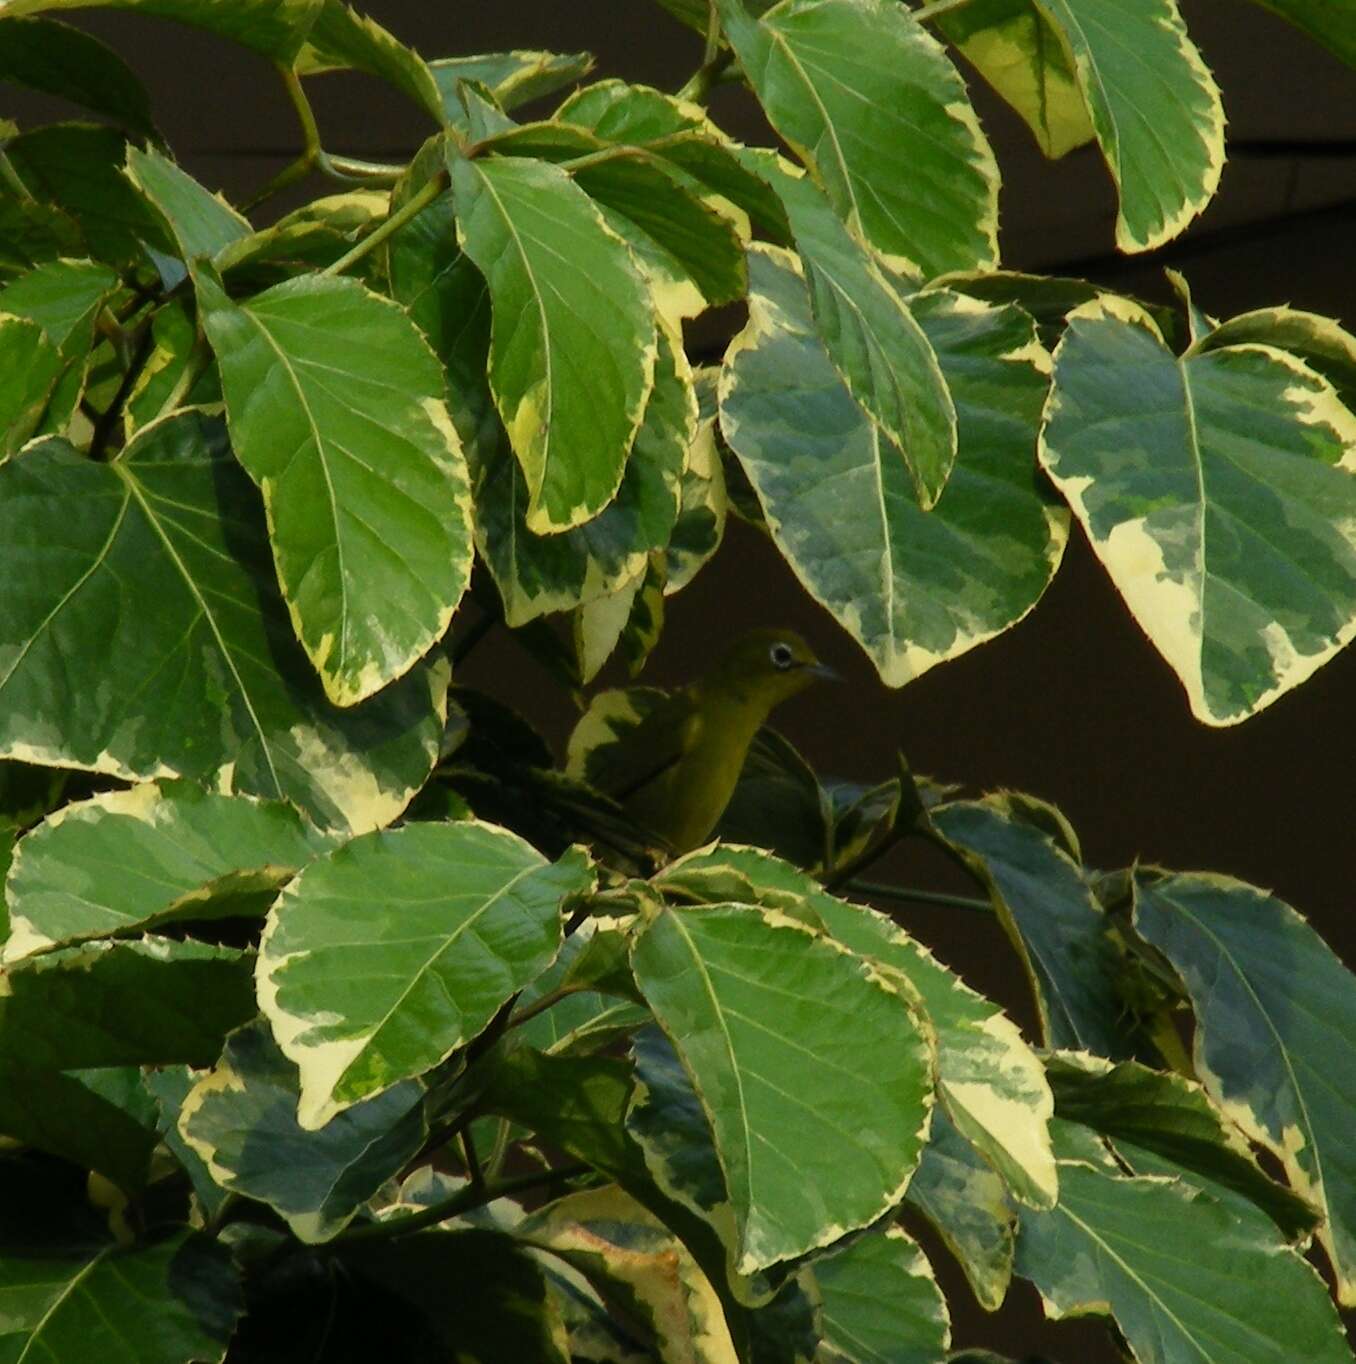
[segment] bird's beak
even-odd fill
[[[834,682],[840,682],[844,679],[836,670],[825,664],[817,662],[806,666],[806,671],[811,675],[822,680]]]

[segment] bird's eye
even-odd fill
[[[793,651],[789,645],[783,642],[779,642],[772,645],[769,651],[770,660],[775,668],[782,670],[790,668],[794,661]]]

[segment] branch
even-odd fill
[[[925,903],[992,914],[993,908],[991,901],[914,888],[903,887],[862,880],[854,879],[847,882],[845,888],[860,894],[904,902]]]
[[[447,188],[449,178],[446,171],[440,171],[414,194],[409,200],[346,253],[318,273],[327,276],[338,275],[364,257],[415,217]]]
[[[95,460],[101,460],[131,390],[150,356],[153,338],[149,321],[144,324],[128,365],[116,392],[107,408],[96,420],[90,444],[90,457]]]
[[[550,1170],[530,1173],[479,1186],[469,1186],[448,1197],[413,1214],[368,1224],[343,1232],[328,1243],[331,1247],[342,1247],[358,1243],[403,1237],[503,1197],[540,1188],[546,1188],[590,1172],[592,1168],[582,1162]]]

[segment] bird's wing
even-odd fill
[[[602,693],[596,697],[570,737],[567,772],[622,802],[673,766],[686,752],[696,717],[696,701],[686,690],[670,694],[651,688],[633,688]]]

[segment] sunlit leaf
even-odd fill
[[[199,281],[205,326],[220,365],[234,451],[262,491],[280,583],[297,633],[333,701],[344,706],[363,700],[409,669],[445,631],[469,577],[472,552],[467,476],[461,446],[446,407],[444,372],[401,310],[353,281],[309,275],[235,305],[208,280]]]
[[[446,664],[423,665],[360,710],[344,712],[326,702],[294,640],[275,586],[257,494],[231,456],[222,422],[191,409],[144,428],[115,463],[93,463],[53,439],[0,466],[0,561],[8,588],[0,598],[0,753],[29,761],[108,772],[130,780],[180,775],[259,795],[290,798],[322,823],[362,829],[390,822],[423,782],[435,759],[445,703]],[[102,651],[100,688],[66,665],[98,640]]]
[[[712,1126],[739,1232],[738,1270],[748,1272],[829,1244],[846,1230],[869,1223],[900,1199],[919,1157],[931,1102],[930,1049],[908,1002],[856,956],[796,922],[747,906],[731,905],[684,912],[663,910],[637,938],[632,956],[637,983],[690,1073]],[[822,1186],[836,1190],[832,1212],[817,1193]]]
[[[997,166],[958,76],[940,44],[894,0],[783,0],[757,19],[751,18],[740,0],[718,0],[723,27],[771,123],[815,173],[840,216],[856,234],[904,270],[930,277],[948,270],[997,264]]]
[[[887,685],[898,686],[1011,626],[1035,605],[1061,558],[1068,523],[1039,485],[1033,464],[1037,412],[1046,390],[1046,359],[1029,316],[1012,307],[994,309],[943,290],[913,295],[909,305],[935,351],[957,406],[960,449],[945,493],[931,512],[920,511],[903,457],[854,401],[817,336],[805,289],[790,254],[756,246],[751,253],[750,322],[728,351],[721,383],[721,428],[758,494],[772,535],[802,582],[863,645]]]
[[[577,849],[552,865],[525,842],[500,828],[469,822],[413,825],[355,840],[327,857],[311,863],[288,887],[271,912],[260,950],[258,980],[261,1003],[285,1054],[301,1068],[300,1123],[308,1129],[319,1128],[338,1111],[429,1069],[477,1035],[503,1003],[549,965],[560,948],[562,900],[587,889],[593,873]]]
[[[201,919],[236,910],[243,899],[266,902],[299,868],[335,842],[287,804],[241,796],[213,795],[187,782],[140,785],[64,806],[23,840],[6,886],[12,931],[3,951],[7,964],[55,944],[140,931],[173,919]]]
[[[529,490],[527,525],[537,533],[564,530],[593,518],[615,495],[653,383],[656,352],[655,324],[646,289],[624,245],[603,225],[597,208],[565,172],[541,162],[509,157],[470,161],[456,158],[451,167],[459,237],[464,250],[487,278],[494,317],[489,369],[490,385]]]
[[[1181,679],[1196,717],[1213,726],[1238,723],[1308,677],[1356,633],[1356,419],[1326,379],[1282,350],[1250,343],[1171,353],[1149,315],[1128,301],[1108,296],[1074,310],[1055,358],[1055,378],[1041,439],[1040,460],[1074,508],[1100,558],[1139,624]]]

